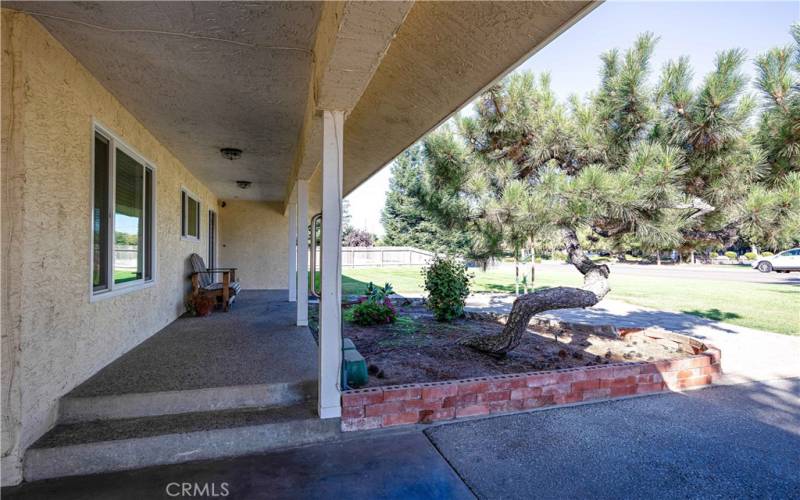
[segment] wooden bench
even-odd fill
[[[221,301],[224,311],[228,311],[230,305],[232,305],[240,291],[240,285],[236,278],[236,268],[220,268],[208,269],[205,264],[201,256],[197,254],[191,254],[190,260],[193,271],[191,275],[192,287],[192,294],[197,295],[202,294],[214,298],[215,301]],[[217,275],[223,276],[221,281],[214,280]]]

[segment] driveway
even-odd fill
[[[800,336],[791,336],[762,331],[706,319],[682,313],[656,310],[611,299],[605,299],[594,307],[583,309],[568,309],[552,311],[540,316],[571,322],[591,324],[609,324],[618,327],[636,327],[659,326],[665,329],[692,336],[721,348],[724,377],[722,383],[735,383],[757,380],[768,380],[800,376]],[[467,299],[467,310],[492,312],[508,314],[515,297],[508,294],[474,294]]]
[[[610,498],[799,498],[800,491],[800,379],[711,388],[682,394],[677,393],[512,415],[438,426],[426,432],[438,449],[478,497],[487,499]]]

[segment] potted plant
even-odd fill
[[[215,304],[212,298],[202,294],[199,294],[192,297],[190,307],[190,311],[193,310],[195,316],[199,316],[204,317],[210,315],[212,311]]]

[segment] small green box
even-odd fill
[[[352,350],[356,350],[356,348],[353,342],[350,338],[345,337],[344,339],[343,337],[342,347],[343,351]]]
[[[361,387],[367,383],[368,377],[366,362],[362,355],[356,350],[353,342],[346,337],[343,341],[343,368],[346,382],[349,387]]]

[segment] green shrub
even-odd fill
[[[396,311],[391,301],[388,296],[393,293],[393,289],[390,283],[386,283],[384,287],[379,287],[370,282],[365,289],[365,296],[361,298],[360,303],[350,308],[346,309],[343,315],[345,320],[359,325],[366,326],[381,324],[393,323],[397,318]]]
[[[462,316],[466,298],[469,294],[470,275],[468,275],[466,267],[454,258],[435,256],[428,267],[422,269],[425,283],[424,287],[428,293],[428,306],[433,312],[438,321],[450,321],[455,318]]]
[[[534,259],[535,264],[536,263],[540,263],[542,262],[542,258],[538,256]]]
[[[747,260],[752,261],[756,259],[757,258],[757,254],[753,252],[748,252],[744,254],[744,256]]]
[[[551,258],[552,260],[561,261],[566,261],[567,256],[566,253],[557,251],[551,254]]]
[[[767,252],[762,252],[761,256],[764,257],[769,257],[775,255],[771,252],[765,251]]]
[[[719,257],[719,254],[716,252],[712,252],[714,251],[710,252],[709,256],[711,259],[715,259]]]
[[[731,251],[727,251],[724,253],[725,257],[726,257],[731,260],[735,260],[737,257],[737,256],[736,252]]]
[[[373,284],[373,282],[369,282],[366,289],[365,294],[366,300],[373,303],[383,303],[387,300],[388,296],[394,292],[391,284],[387,282],[383,287],[379,287]]]
[[[388,303],[375,303],[366,300],[350,308],[350,313],[348,315],[353,323],[363,326],[369,326],[379,324],[384,324],[393,323],[396,318],[396,313],[390,301],[387,300]]]

